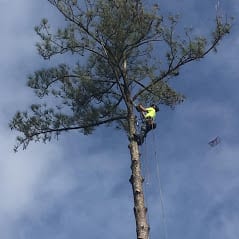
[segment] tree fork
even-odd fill
[[[132,186],[134,201],[134,213],[136,221],[136,227],[137,239],[148,239],[149,237],[149,232],[150,228],[148,223],[146,213],[147,215],[147,209],[145,206],[143,187],[144,178],[142,177],[141,170],[140,157],[139,148],[137,142],[133,140],[133,136],[136,131],[135,128],[135,118],[133,114],[133,112],[129,117],[129,123],[130,143],[129,148],[131,156],[131,168],[132,174],[129,180]]]

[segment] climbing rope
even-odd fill
[[[144,143],[141,148],[141,156],[142,168],[143,176],[145,180],[144,186],[145,196],[145,204],[148,209],[148,185],[150,184],[149,161],[147,150],[147,137],[145,137]],[[154,161],[156,164],[156,172],[159,192],[160,204],[162,215],[163,229],[164,239],[167,239],[166,218],[165,217],[165,209],[164,205],[162,192],[161,188],[161,184],[159,167],[159,163],[157,159],[155,136],[154,130],[152,130],[153,132],[153,144],[152,146],[154,150]],[[138,133],[141,125],[143,124],[145,119],[144,118],[142,114],[140,114],[140,124],[138,118],[136,118],[136,126]],[[149,217],[149,213],[147,213],[147,220],[150,225]],[[149,155],[153,158],[153,155]],[[150,239],[150,235],[149,233],[149,237]]]
[[[215,8],[217,16],[221,15],[220,14],[220,0],[218,0],[215,6]]]
[[[155,134],[153,130],[153,140],[154,156],[154,160],[156,163],[156,171],[158,184],[159,194],[160,204],[162,212],[162,218],[163,226],[164,238],[166,239],[168,238],[167,229],[165,213],[165,209],[163,196],[161,183],[160,174],[159,159],[158,161],[157,155],[155,139]]]
[[[149,165],[148,159],[147,154],[148,156],[147,150],[148,152],[147,147],[147,138],[145,138],[145,142],[144,145],[145,151],[144,155],[145,155],[144,159],[145,169],[145,181],[146,185],[149,185],[150,181]]]
[[[220,0],[217,0],[216,4],[215,5],[216,17],[218,21],[219,19],[224,18],[224,16],[221,5]]]
[[[159,192],[160,208],[161,208],[160,212],[162,220],[162,224],[163,230],[162,235],[163,233],[163,238],[166,239],[168,238],[167,231],[166,223],[165,210],[161,183],[159,162],[157,158],[156,145],[155,137],[155,133],[152,129],[153,135],[153,142],[152,147],[154,148],[153,155],[150,155],[150,157],[154,158],[154,161],[153,161],[156,165],[155,170],[156,168],[156,174],[157,178],[156,179]],[[144,186],[145,196],[145,204],[148,209],[148,200],[149,188],[151,179],[150,174],[150,170],[149,166],[150,164],[148,152],[147,137],[146,137],[144,143],[141,148],[141,153],[142,170],[143,176],[145,180]],[[150,225],[149,213],[147,213],[147,220]]]

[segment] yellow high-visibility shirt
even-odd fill
[[[154,120],[156,116],[156,112],[154,108],[153,107],[150,107],[146,108],[147,112],[144,116],[146,118],[150,117],[151,118]]]

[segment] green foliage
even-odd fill
[[[154,5],[147,11],[141,0],[87,0],[83,1],[71,0],[47,0],[64,16],[65,24],[60,27],[53,33],[47,19],[43,19],[40,24],[35,30],[41,40],[36,46],[40,55],[45,59],[49,59],[58,54],[72,53],[78,57],[79,61],[70,66],[64,64],[46,69],[38,70],[28,78],[28,86],[32,88],[40,99],[40,104],[33,104],[27,112],[17,112],[10,124],[11,129],[17,130],[22,134],[18,138],[16,149],[21,145],[25,148],[30,141],[41,141],[45,142],[51,139],[53,135],[57,136],[63,131],[76,129],[85,134],[93,133],[94,128],[102,124],[109,125],[115,122],[120,129],[128,130],[128,117],[133,108],[133,102],[164,104],[173,107],[184,100],[184,96],[170,87],[167,80],[178,77],[180,68],[189,62],[200,59],[216,47],[220,41],[230,30],[230,24],[217,17],[215,30],[213,31],[211,40],[203,36],[193,36],[192,29],[187,29],[179,35],[175,34],[180,17],[170,15],[167,19],[160,15],[158,6]]]

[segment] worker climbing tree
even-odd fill
[[[217,16],[215,20],[215,25],[210,36],[196,36],[192,29],[183,31],[181,27],[177,28],[180,19],[177,15],[162,16],[158,4],[149,5],[149,1],[131,0],[47,0],[62,16],[65,21],[55,32],[44,18],[35,30],[40,39],[37,45],[38,53],[45,59],[51,59],[52,67],[35,71],[28,79],[28,86],[33,89],[40,101],[32,104],[28,111],[17,112],[10,123],[10,128],[19,131],[15,151],[21,146],[25,149],[31,141],[39,141],[46,142],[66,131],[76,130],[86,135],[93,133],[94,129],[101,125],[116,126],[124,131],[129,141],[132,174],[130,180],[132,187],[134,199],[134,209],[137,239],[149,239],[149,226],[146,215],[147,211],[144,203],[143,180],[141,172],[139,148],[136,129],[135,112],[134,102],[143,104],[137,109],[146,115],[140,138],[144,138],[149,130],[155,126],[154,117],[157,110],[156,105],[163,104],[172,107],[184,100],[184,96],[173,89],[169,83],[169,79],[179,80],[180,69],[188,63],[201,59],[214,50],[222,39],[230,30],[230,24],[222,18]],[[62,64],[54,66],[54,55],[72,53],[73,56],[68,65]],[[145,109],[146,105],[151,107]],[[76,58],[77,62],[73,63]]]
[[[158,106],[154,104],[147,108],[143,107],[140,103],[138,106],[136,106],[137,111],[141,113],[141,117],[142,121],[141,130],[139,134],[135,134],[134,137],[138,144],[138,145],[142,145],[146,136],[149,131],[156,128],[156,121],[155,123],[156,114],[159,110]]]

